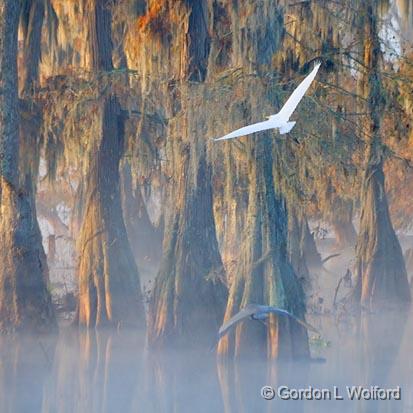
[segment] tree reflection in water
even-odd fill
[[[407,324],[398,313],[391,315],[373,315],[339,333],[331,319],[321,320],[323,331],[332,344],[323,350],[327,363],[281,362],[251,359],[217,359],[214,353],[186,350],[147,351],[144,334],[131,331],[82,331],[62,327],[58,337],[44,336],[3,336],[0,340],[0,413],[110,413],[115,412],[170,413],[255,413],[279,411],[298,412],[345,412],[350,411],[371,412],[409,411],[412,406],[413,365],[409,358],[413,333],[411,314]],[[328,388],[338,385],[341,394],[345,395],[345,385],[359,385],[402,386],[402,402],[359,403],[352,401],[302,401],[264,400],[259,392],[264,385],[278,386]]]

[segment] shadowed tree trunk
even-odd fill
[[[336,237],[336,247],[339,249],[344,249],[353,246],[357,237],[357,234],[351,219],[337,219],[332,222],[332,226]]]
[[[305,280],[309,281],[310,276],[309,272],[316,272],[322,270],[322,262],[320,253],[318,252],[314,236],[311,232],[308,223],[307,218],[291,203],[288,209],[288,252],[290,261],[293,266],[295,272],[300,278],[304,277]]]
[[[401,304],[410,301],[410,294],[404,260],[400,245],[391,223],[384,187],[384,176],[382,168],[382,160],[375,164],[373,159],[369,157],[369,164],[366,170],[364,179],[360,228],[356,250],[357,255],[356,266],[356,273],[357,281],[355,289],[356,300],[368,309],[389,301],[395,304]]]
[[[386,304],[393,304],[400,305],[410,301],[410,294],[405,266],[401,248],[390,219],[385,189],[383,169],[383,157],[381,147],[380,124],[381,112],[383,105],[379,71],[380,59],[380,42],[374,1],[369,0],[361,3],[361,10],[364,26],[364,64],[368,71],[363,82],[363,92],[367,101],[368,121],[366,128],[366,134],[369,138],[365,161],[365,169],[362,188],[360,230],[358,236],[356,250],[356,264],[355,268],[357,280],[354,292],[356,302],[369,309]]]
[[[188,56],[187,75],[189,80],[202,82],[206,79],[208,58],[210,50],[210,39],[207,24],[207,1],[203,0],[185,0],[186,3],[189,10],[189,16],[187,38]]]
[[[277,164],[272,155],[272,141],[267,137],[262,136],[258,139],[251,139],[250,156],[248,218],[240,252],[239,266],[233,283],[231,287],[225,317],[226,321],[249,303],[254,303],[278,306],[290,311],[298,317],[303,318],[305,313],[304,294],[288,258],[287,245],[287,213],[284,200],[274,189],[273,164]],[[231,334],[221,339],[218,351],[220,355],[232,354],[236,357],[254,354],[260,356],[267,354],[269,358],[289,359],[304,358],[309,356],[307,333],[302,327],[286,318],[271,316],[267,328],[257,322],[245,322],[237,326],[235,336]]]
[[[119,163],[124,150],[124,125],[125,119],[118,100],[113,93],[103,96],[100,110],[101,128],[96,139],[96,152],[91,154],[89,169],[86,180],[85,206],[79,240],[79,263],[78,267],[79,289],[78,321],[80,325],[90,327],[105,325],[116,325],[129,324],[141,326],[145,325],[145,318],[138,273],[128,240],[123,218],[121,205]],[[111,13],[108,0],[95,0],[88,3],[88,20],[93,69],[96,73],[113,70],[112,58]]]
[[[306,227],[308,226],[305,217],[299,217],[297,211],[295,211],[294,207],[290,206],[288,213],[288,249],[289,259],[293,267],[295,272],[306,291],[310,288],[310,276],[306,256]]]
[[[19,148],[21,184],[30,201],[32,214],[31,220],[33,233],[38,243],[39,255],[45,274],[48,284],[49,282],[49,275],[46,255],[42,243],[42,236],[37,218],[36,205],[36,197],[40,155],[41,141],[41,127],[43,114],[41,109],[38,104],[34,102],[33,95],[38,84],[39,80],[39,66],[41,58],[42,27],[44,19],[44,0],[32,0],[24,3],[24,5],[21,9],[20,14],[21,27],[24,35],[23,64],[20,70],[22,74],[20,87],[21,93],[20,103],[19,108],[21,117],[20,128],[20,143]]]
[[[307,266],[311,270],[319,270],[322,266],[322,262],[320,253],[318,252],[316,244],[313,233],[311,233],[308,222],[305,218],[302,223],[302,228],[301,226],[302,234],[302,247]]]
[[[332,206],[332,213],[331,224],[333,228],[336,238],[336,245],[337,249],[343,249],[354,246],[355,242],[356,242],[357,234],[352,221],[353,215],[353,210],[351,202],[347,202],[339,198],[337,198]]]
[[[223,268],[217,242],[212,207],[211,171],[206,159],[205,147],[200,150],[200,154],[195,153],[195,145],[190,152],[185,147],[181,164],[178,187],[171,190],[169,204],[173,210],[167,214],[163,254],[159,273],[156,279],[150,305],[149,341],[152,345],[161,346],[167,339],[168,345],[197,345],[208,346],[212,344],[222,320],[227,294],[226,289],[220,278]]]
[[[404,254],[404,258],[406,267],[406,269],[410,282],[410,286],[412,286],[413,265],[413,248],[410,248],[406,250]]]
[[[17,62],[17,37],[19,10],[19,3],[14,1],[4,1],[0,7],[0,82],[1,86],[0,101],[0,193],[1,199],[0,238],[1,249],[0,266],[0,330],[21,329],[43,331],[55,327],[55,320],[50,295],[47,289],[47,270],[45,266],[44,253],[34,211],[32,192],[26,191],[27,186],[19,187],[19,128]]]
[[[141,191],[140,187],[134,188],[132,181],[131,168],[129,163],[122,168],[122,206],[124,213],[124,217],[131,246],[138,264],[144,266],[145,261],[149,264],[154,265],[158,263],[161,257],[162,251],[163,229],[163,225],[156,226],[151,222]]]
[[[24,35],[24,58],[23,56],[24,65],[22,69],[23,75],[23,81],[21,87],[23,94],[30,93],[36,85],[39,79],[39,63],[41,55],[41,37],[45,11],[44,4],[44,0],[32,0],[25,3],[25,7],[22,8],[21,18],[22,22],[22,27]]]

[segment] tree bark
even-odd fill
[[[102,98],[101,110],[99,115],[101,119],[101,129],[96,141],[96,153],[92,154],[86,180],[85,206],[80,233],[78,248],[79,262],[78,266],[79,288],[78,323],[82,326],[91,327],[108,325],[119,326],[126,324],[142,327],[146,324],[138,272],[128,240],[121,205],[119,163],[124,151],[125,132],[124,127],[125,118],[116,96],[111,93]],[[107,0],[95,0],[90,3],[88,11],[89,34],[93,68],[97,72],[113,70],[112,58],[111,13]]]
[[[79,324],[89,327],[110,324],[120,325],[124,323],[144,326],[144,312],[141,294],[139,277],[127,236],[122,214],[119,181],[119,163],[124,143],[123,116],[120,111],[120,107],[116,97],[112,96],[104,102],[102,113],[102,125],[101,136],[97,152],[92,161],[87,178],[87,185],[86,206],[80,233],[78,274],[79,278]]]
[[[223,268],[217,242],[212,207],[211,169],[206,160],[205,146],[198,155],[194,145],[190,154],[185,148],[181,164],[182,170],[176,174],[179,178],[178,188],[172,188],[168,205],[173,209],[167,216],[163,253],[160,270],[156,279],[150,303],[149,314],[149,341],[152,346],[160,347],[166,344],[179,346],[188,345],[209,347],[214,341],[219,327],[222,321],[227,294],[226,289],[221,280]]]
[[[287,213],[284,200],[274,188],[272,142],[268,137],[260,137],[250,148],[250,174],[248,212],[248,219],[240,254],[239,266],[230,291],[225,316],[226,321],[249,303],[256,303],[276,306],[289,310],[298,317],[303,318],[305,310],[303,289],[298,281],[288,257],[287,246]],[[269,358],[288,359],[307,358],[309,354],[307,332],[302,327],[286,318],[271,316],[266,329],[258,322],[244,322],[236,327],[235,338],[232,333],[221,339],[218,350],[221,356],[232,355],[236,357],[267,354]]]
[[[210,39],[207,24],[207,1],[203,0],[184,0],[189,10],[189,16],[187,36],[188,58],[188,64],[186,64],[188,80],[202,82],[205,80],[207,74],[208,60],[210,49]]]
[[[356,263],[355,267],[357,280],[353,296],[358,304],[368,309],[379,308],[385,305],[401,305],[410,302],[410,294],[405,266],[401,248],[391,222],[385,190],[383,167],[383,157],[381,151],[380,121],[382,104],[381,85],[379,72],[380,56],[380,43],[376,17],[375,3],[371,0],[362,3],[361,9],[364,26],[364,64],[368,71],[363,83],[364,95],[367,101],[368,118],[366,133],[369,137],[366,154],[361,200],[361,207],[360,230],[358,236],[356,250]]]
[[[182,54],[177,74],[172,59],[170,78],[178,78],[176,93],[166,92],[164,107],[170,117],[175,119],[168,123],[168,127],[165,152],[171,162],[164,165],[166,176],[170,177],[166,198],[165,219],[165,232],[163,244],[163,254],[159,271],[152,293],[149,308],[149,341],[152,346],[159,347],[164,345],[187,346],[185,345],[208,348],[215,342],[217,332],[222,321],[227,297],[227,291],[223,281],[225,277],[221,257],[219,252],[213,213],[211,167],[207,154],[204,134],[208,125],[207,115],[199,98],[206,91],[202,82],[206,79],[209,53],[208,12],[208,1],[185,0],[169,11],[172,21],[178,16],[185,16],[182,22],[184,33],[180,28],[176,33],[177,45],[167,51],[166,58],[178,48]]]
[[[45,9],[44,4],[44,0],[30,0],[28,9],[23,11],[22,15],[24,38],[24,55],[23,57],[24,65],[22,69],[23,74],[22,91],[22,96],[32,91],[39,79],[39,64],[41,56],[41,38]]]
[[[141,191],[140,187],[133,189],[131,170],[129,163],[123,167],[121,180],[122,182],[122,206],[129,239],[131,246],[138,264],[138,266],[146,261],[156,265],[160,261],[162,253],[163,225],[156,226],[151,222]]]
[[[351,220],[336,219],[332,222],[332,226],[336,237],[336,248],[340,250],[353,246],[357,238],[357,234],[353,224]]]
[[[303,282],[309,287],[310,279],[309,268],[308,270],[306,255],[306,235],[304,226],[307,226],[307,220],[303,217],[299,217],[297,212],[290,205],[288,217],[288,251],[289,259],[293,267],[295,272],[301,281]]]
[[[322,262],[320,253],[318,252],[316,244],[313,233],[311,233],[308,223],[307,219],[304,219],[301,224],[301,247],[307,266],[310,271],[312,270],[316,271],[320,270],[322,266]]]
[[[358,303],[369,309],[387,304],[401,305],[410,301],[410,293],[405,265],[401,248],[391,223],[384,187],[384,176],[382,166],[382,161],[376,164],[370,158],[365,174],[363,188],[360,228],[356,249],[356,284],[354,293]]]
[[[407,273],[409,278],[410,283],[411,288],[412,286],[413,277],[412,279],[413,273],[413,248],[410,248],[405,251],[404,257],[406,268]]]
[[[352,221],[353,215],[352,213],[353,211],[352,205],[345,201],[339,198],[338,198],[333,202],[332,209],[333,207],[331,223],[336,237],[336,249],[343,249],[351,247],[355,244],[357,238],[357,234]]]
[[[2,89],[0,95],[0,200],[1,204],[0,229],[0,264],[0,330],[21,330],[43,331],[53,329],[56,324],[50,295],[47,289],[47,269],[40,234],[36,220],[32,193],[25,184],[20,189],[19,174],[19,128],[17,62],[17,37],[19,10],[19,3],[14,1],[4,1],[0,7],[0,84]]]

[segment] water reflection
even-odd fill
[[[141,334],[132,332],[121,333],[108,331],[77,331],[71,329],[61,332],[57,346],[52,375],[47,385],[43,409],[43,413],[61,413],[84,412],[96,413],[115,412],[127,412],[131,411],[134,398],[134,392],[139,383],[143,364],[143,355],[142,350],[144,343]]]
[[[209,352],[199,352],[192,350],[177,352],[172,350],[166,353],[148,352],[145,373],[147,380],[147,392],[143,399],[147,403],[145,411],[152,412],[206,412],[223,412],[223,407],[218,378],[216,372],[215,355]]]
[[[1,356],[0,371],[0,411],[3,413],[15,413],[40,412],[42,408],[44,389],[45,382],[50,375],[53,363],[54,350],[55,344],[55,337],[30,337],[23,335],[1,337],[0,343],[0,352]]]
[[[395,362],[398,358],[405,331],[406,324],[408,317],[408,310],[401,308],[390,311],[377,312],[372,314],[367,314],[363,316],[360,322],[360,338],[359,342],[362,348],[362,355],[361,362],[363,383],[371,383],[386,388],[393,388],[401,385],[402,374],[392,377],[390,375],[391,371],[395,366]],[[388,403],[384,403],[380,401],[361,402],[363,412],[375,412],[380,411],[403,412],[403,403],[392,403],[391,407]]]
[[[408,324],[399,312],[385,317],[381,314],[362,319],[356,326],[337,329],[332,317],[319,318],[319,325],[332,344],[318,353],[327,359],[327,363],[269,363],[264,360],[218,361],[213,353],[190,350],[157,352],[145,351],[145,336],[137,332],[83,331],[62,328],[58,337],[5,336],[0,338],[0,413],[11,413],[107,413],[118,412],[167,413],[206,412],[210,413],[313,412],[382,412],[413,411],[413,362],[410,356],[413,333],[413,321],[410,314]],[[361,385],[402,386],[402,402],[359,403],[352,401],[304,401],[264,400],[259,392],[265,384],[276,388],[282,385],[291,388],[332,388],[336,385],[344,396],[346,385]]]

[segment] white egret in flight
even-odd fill
[[[260,131],[271,129],[279,129],[280,134],[287,134],[295,126],[296,122],[289,120],[294,111],[313,81],[317,73],[321,63],[317,63],[311,72],[300,84],[294,91],[282,108],[278,113],[270,116],[268,116],[268,120],[240,128],[222,137],[213,140],[217,141],[230,139],[254,133]]]

